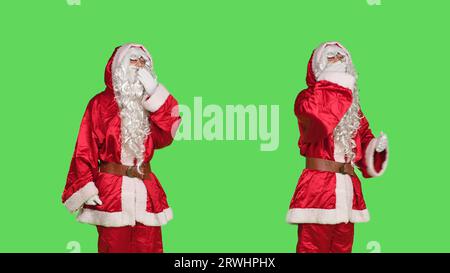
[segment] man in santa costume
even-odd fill
[[[98,230],[98,252],[163,252],[161,227],[173,218],[172,211],[167,202],[165,193],[160,183],[151,169],[150,164],[155,149],[159,149],[171,144],[180,121],[177,101],[157,79],[153,70],[153,60],[144,46],[137,44],[125,44],[115,49],[106,66],[105,73],[106,89],[92,98],[89,102],[83,116],[64,191],[61,200],[70,212],[79,211],[77,218],[79,222],[96,225]]]
[[[353,170],[355,165],[365,178],[381,176],[386,170],[388,159],[387,136],[382,133],[377,138],[372,134],[369,124],[360,107],[356,82],[357,76],[349,53],[339,42],[327,42],[315,49],[310,59],[307,70],[307,88],[299,93],[295,102],[295,113],[297,117],[300,134],[298,145],[302,156],[306,157],[306,167],[301,174],[291,202],[287,217],[289,223],[298,224],[298,235],[297,252],[351,252],[354,233],[354,223],[369,221],[369,214],[363,196],[360,181]]]

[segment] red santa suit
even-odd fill
[[[131,47],[139,47],[151,58],[144,46],[135,44],[127,44],[115,49],[106,66],[104,79],[107,89],[91,98],[83,116],[64,191],[61,200],[70,212],[79,211],[77,218],[79,222],[97,225],[99,232],[99,252],[162,252],[161,234],[160,227],[173,218],[172,210],[168,204],[164,190],[154,173],[150,173],[150,178],[142,179],[136,177],[122,176],[104,172],[99,172],[99,161],[117,163],[130,166],[136,165],[136,159],[128,155],[121,140],[121,119],[120,112],[115,96],[112,75],[114,66],[118,66]],[[145,147],[144,164],[149,162],[153,157],[155,149],[160,149],[171,144],[176,130],[180,122],[176,100],[163,85],[159,84],[152,96],[147,99],[143,105],[147,111],[150,128],[150,132],[144,142]],[[99,196],[103,204],[94,206],[85,204],[88,199],[95,195]]]
[[[302,172],[292,198],[287,216],[288,223],[299,224],[297,252],[350,252],[353,240],[353,223],[369,221],[369,214],[364,200],[360,181],[358,177],[346,174],[309,169],[305,168]],[[327,45],[337,45],[345,52],[351,65],[351,57],[347,50],[340,44],[335,41],[323,44],[314,51],[308,64],[306,81],[308,87],[299,93],[295,102],[295,113],[297,117],[300,134],[298,145],[302,156],[340,162],[349,162],[343,151],[342,145],[336,141],[334,130],[352,104],[352,92],[353,84],[345,79],[341,79],[331,73],[325,80],[317,80],[315,73],[319,69],[315,67]],[[387,167],[388,155],[387,149],[381,152],[376,151],[377,140],[372,133],[367,120],[360,110],[360,125],[354,137],[356,147],[353,149],[355,156],[353,161],[365,178],[381,176]]]

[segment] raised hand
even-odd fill
[[[387,135],[382,132],[381,132],[380,136],[377,139],[377,144],[376,149],[375,147],[376,152],[380,152],[384,151],[387,147],[388,143],[388,140]]]
[[[143,85],[145,90],[148,95],[152,95],[155,91],[158,84],[157,80],[152,76],[150,72],[145,69],[142,68],[138,70],[137,75],[138,79],[142,84]]]

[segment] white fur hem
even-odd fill
[[[380,171],[378,173],[375,169],[374,162],[374,156],[377,142],[377,138],[373,138],[370,142],[366,149],[365,153],[365,157],[367,169],[367,173],[372,177],[377,177],[383,175],[387,167],[389,154],[388,147],[386,147],[386,158],[384,162],[382,163],[382,167]]]
[[[367,209],[359,210],[352,209],[354,194],[353,183],[350,175],[336,173],[336,185],[335,192],[336,198],[335,209],[305,208],[293,208],[289,209],[286,219],[288,223],[294,224],[303,223],[333,224],[346,223],[350,222],[354,223],[363,222],[368,222],[370,218],[369,213]],[[335,159],[342,159],[343,157],[337,148],[335,155]]]
[[[165,87],[161,84],[159,84],[154,92],[148,99],[143,102],[143,105],[145,109],[151,112],[154,112],[158,110],[164,103],[170,94]]]
[[[169,207],[157,213],[152,213],[147,211],[147,201],[150,196],[144,183],[141,179],[134,177],[122,176],[121,195],[121,211],[117,212],[109,212],[86,208],[80,209],[77,219],[79,222],[109,227],[134,226],[138,222],[148,226],[161,226],[173,219],[173,213],[171,208]],[[127,149],[122,144],[121,151],[121,164],[126,165],[133,165],[133,161],[134,157],[124,151]],[[155,181],[150,181],[150,183],[155,183]],[[156,92],[162,89],[158,88]],[[157,208],[158,210],[163,208]]]
[[[344,217],[335,209],[326,209],[304,208],[291,208],[288,212],[286,219],[287,222],[291,224],[307,223],[328,224],[335,224],[353,222],[351,223],[367,222],[371,219],[367,209],[361,210],[351,210],[350,218]]]
[[[64,203],[65,207],[72,213],[79,209],[88,199],[97,194],[98,194],[98,190],[94,183],[95,182],[88,182],[88,183],[76,192],[71,195]]]
[[[79,214],[77,218],[78,222],[109,227],[134,226],[138,222],[148,226],[160,226],[164,225],[173,218],[173,213],[171,208],[168,208],[159,213],[144,212],[141,214],[143,217],[135,220],[127,211],[115,212],[107,212],[89,209],[82,209]]]
[[[355,77],[351,75],[346,73],[332,72],[324,72],[322,73],[321,73],[318,79],[319,81],[324,80],[335,83],[348,89],[353,90],[355,83]]]
[[[130,225],[133,226],[138,222],[148,226],[160,226],[164,225],[173,218],[173,213],[171,208],[164,209],[162,212],[156,213],[151,213],[146,211],[148,194],[146,187],[141,179],[133,177],[122,176],[121,199],[121,207],[122,211],[118,212],[108,212],[85,208],[81,209],[77,219],[79,222],[110,227],[117,227]],[[125,164],[131,159],[124,156],[121,161]]]

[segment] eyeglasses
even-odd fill
[[[345,58],[346,57],[339,52],[328,52],[327,54],[327,58],[329,62],[336,61],[343,61]]]
[[[145,66],[147,61],[142,56],[138,58],[134,56],[133,56],[131,57],[130,58],[130,64],[136,66],[140,67],[144,67]]]

